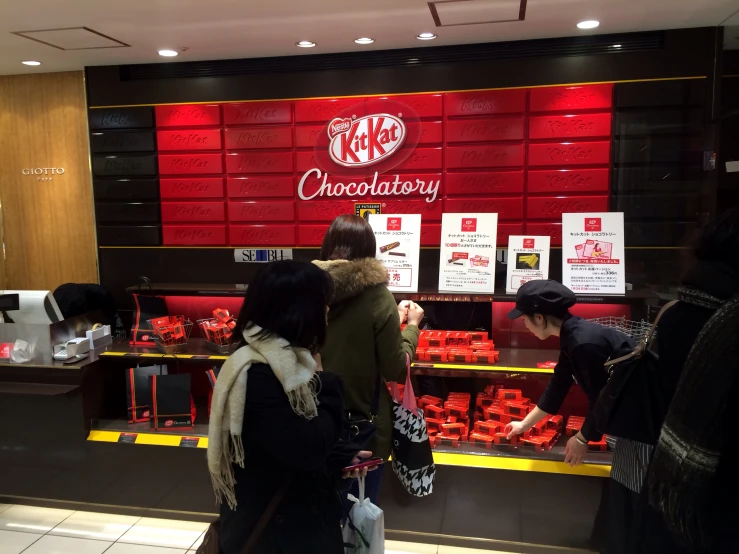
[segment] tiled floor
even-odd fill
[[[0,504],[0,554],[194,554],[202,539],[208,524],[160,519],[132,517],[15,505]],[[505,554],[484,550],[474,550],[404,542],[386,541],[386,554]]]

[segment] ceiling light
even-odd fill
[[[364,38],[359,38],[355,39],[355,43],[364,45],[373,43],[374,39],[367,37],[362,37]]]
[[[316,46],[316,43],[310,41],[304,40],[296,43],[297,47],[306,48],[311,48]]]
[[[598,27],[600,23],[598,22],[600,21],[592,20],[585,20],[587,21],[582,21],[577,24],[577,27],[581,29],[593,29]]]
[[[616,44],[612,45],[612,48],[614,48],[618,49],[622,47],[622,45],[620,44]]]
[[[429,32],[424,32],[419,34],[416,38],[420,40],[431,40],[436,38],[438,37],[434,34]]]
[[[29,61],[22,61],[21,63],[25,65],[32,66],[37,66],[41,65],[41,62],[37,61],[27,60]]]
[[[163,49],[158,51],[158,55],[165,57],[174,57],[178,55],[178,52],[174,50],[167,49]]]

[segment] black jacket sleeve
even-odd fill
[[[602,350],[591,344],[582,344],[574,349],[572,355],[574,371],[580,385],[587,394],[589,402],[588,411],[581,432],[584,438],[589,441],[600,441],[603,434],[597,431],[592,411],[599,394],[608,381],[608,374],[604,366],[608,358]]]
[[[559,410],[573,383],[572,368],[569,360],[563,352],[561,352],[557,365],[554,369],[554,374],[548,385],[537,404],[540,409],[548,414],[556,414]]]
[[[249,454],[249,444],[257,444],[275,458],[278,463],[286,467],[307,470],[318,469],[325,463],[335,444],[339,441],[344,419],[343,396],[340,378],[333,375],[324,373],[320,374],[320,384],[318,413],[316,417],[308,419],[295,413],[281,385],[270,369],[260,371],[250,371],[247,382],[247,396],[243,435],[247,458]]]

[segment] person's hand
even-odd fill
[[[573,436],[568,441],[565,448],[565,463],[568,463],[572,467],[578,466],[582,463],[587,452],[587,444],[583,445],[577,438],[577,436]]]
[[[321,357],[320,353],[315,353],[314,355],[313,353],[313,358],[316,362],[317,366],[316,368],[316,372],[322,372],[323,370],[322,364]]]
[[[510,440],[513,436],[522,434],[525,430],[522,422],[516,421],[507,424],[504,430],[505,433],[507,433],[507,438]]]
[[[352,479],[360,477],[365,477],[369,471],[374,471],[378,466],[374,466],[376,467],[368,468],[356,469],[352,471],[344,471],[342,477],[345,479]],[[372,451],[359,451],[352,459],[350,466],[355,465],[361,463],[362,460],[367,459],[372,457]]]
[[[409,309],[412,303],[412,302],[408,300],[403,300],[398,305],[398,312],[401,326],[406,320],[408,315]]]
[[[423,308],[414,302],[410,302],[410,306],[408,310],[407,320],[409,325],[419,326],[424,316],[424,312]]]

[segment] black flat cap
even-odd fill
[[[508,313],[508,319],[515,319],[525,314],[532,314],[537,313],[545,315],[559,314],[576,304],[576,295],[568,288],[555,280],[533,280],[522,285],[518,290],[516,300],[516,307]]]

